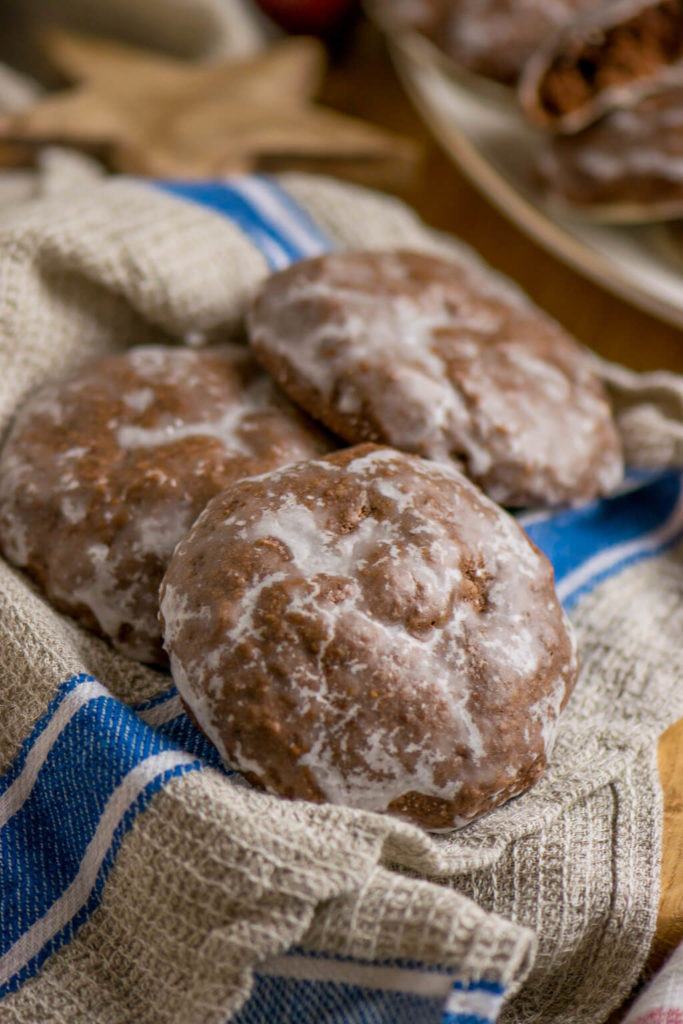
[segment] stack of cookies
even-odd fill
[[[435,831],[457,828],[531,786],[547,766],[560,713],[577,679],[577,658],[571,629],[555,593],[552,566],[502,506],[577,504],[609,493],[622,479],[621,451],[608,403],[585,351],[512,286],[492,273],[421,253],[340,251],[300,262],[266,279],[254,299],[246,327],[249,344],[196,349],[147,346],[97,360],[38,390],[18,413],[0,455],[0,549],[61,610],[107,639],[125,656],[170,669],[186,706],[225,759],[256,785],[287,797],[339,803],[396,814]]]
[[[683,0],[514,0],[384,0],[379,6],[393,26],[417,30],[428,36],[458,67],[515,88],[520,106],[529,119],[548,133],[535,167],[549,199],[595,220],[637,222],[683,217]]]

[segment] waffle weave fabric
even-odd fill
[[[128,661],[51,609],[19,573],[0,562],[0,1021],[196,1024],[287,1020],[345,1022],[598,1022],[623,1000],[638,978],[655,928],[662,807],[655,761],[657,736],[683,713],[682,590],[683,493],[681,489],[683,382],[667,374],[641,378],[621,368],[598,364],[614,396],[629,460],[648,469],[630,476],[621,494],[578,510],[522,516],[522,524],[555,564],[558,591],[577,629],[583,666],[579,683],[563,718],[550,769],[534,790],[457,833],[437,838],[391,818],[343,808],[283,801],[255,791],[219,765],[215,753],[184,715],[169,676]],[[238,334],[249,297],[270,270],[332,247],[415,248],[470,262],[477,258],[457,242],[431,232],[404,205],[381,195],[313,176],[245,177],[193,186],[103,177],[88,161],[54,150],[35,175],[0,183],[0,432],[31,389],[85,358],[142,343],[212,343]],[[230,39],[229,5],[208,4]],[[28,86],[7,72],[13,105]]]

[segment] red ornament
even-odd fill
[[[344,15],[356,5],[356,0],[256,0],[260,7],[279,25],[287,31],[297,33],[308,33],[318,35],[324,35],[334,28]]]

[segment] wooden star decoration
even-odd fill
[[[287,39],[250,58],[211,64],[193,64],[107,40],[54,30],[45,36],[46,54],[59,71],[76,86],[47,96],[26,109],[0,118],[0,143],[33,145],[56,144],[72,146],[101,155],[114,171],[160,178],[204,178],[253,170],[314,169],[376,184],[379,178],[409,182],[420,159],[413,141],[317,105],[312,100],[324,70],[324,50],[316,40],[300,37]]]

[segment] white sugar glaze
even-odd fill
[[[234,674],[238,649],[241,672],[268,676],[272,658],[289,666],[288,692],[295,703],[290,720],[307,722],[310,732],[307,748],[298,755],[298,766],[308,768],[328,801],[380,811],[409,790],[452,801],[464,785],[487,787],[492,776],[491,753],[498,745],[496,717],[529,686],[530,706],[526,728],[534,758],[548,757],[559,711],[575,673],[575,646],[546,688],[535,689],[547,668],[552,633],[538,623],[548,613],[562,635],[569,627],[561,611],[538,586],[548,576],[547,564],[513,520],[487,500],[454,469],[380,449],[356,458],[343,470],[322,459],[248,480],[253,502],[239,501],[227,516],[221,496],[213,500],[177,550],[162,588],[161,608],[174,677],[183,696],[226,761],[262,777],[270,751],[246,749],[237,729],[233,741],[225,739],[252,699],[240,691]],[[218,565],[223,551],[230,551],[229,565],[248,557],[257,567],[240,587],[239,595],[211,611],[203,594],[204,580],[193,576],[188,591],[178,582],[185,559],[199,556],[205,566]],[[352,480],[363,496],[367,513],[350,529],[341,530],[311,483],[317,470],[319,479]],[[389,703],[409,707],[424,731],[424,743],[406,743],[400,719],[385,713],[368,720],[368,690],[383,685]],[[272,629],[260,615],[265,603],[275,593],[287,594],[282,620],[294,624],[272,651]],[[353,655],[345,645],[344,678],[357,679],[358,700],[347,703],[326,657],[343,640],[351,642]],[[490,718],[478,711],[477,672],[482,664],[495,693]],[[314,624],[319,638],[314,655],[298,648],[296,623]],[[252,558],[264,546],[280,553],[272,567],[260,569]],[[467,581],[478,579],[487,594],[485,607],[478,606]],[[511,761],[494,768],[505,779],[516,779],[520,765]],[[463,772],[446,771],[457,749],[462,752]],[[426,611],[428,620],[411,627],[411,614]],[[424,502],[428,492],[436,493],[437,511]],[[220,588],[220,575],[210,570],[210,586]],[[228,699],[228,720],[217,710]],[[335,600],[328,597],[330,580],[335,584]]]
[[[102,631],[131,657],[151,661],[161,655],[157,592],[163,568],[207,499],[237,476],[325,451],[321,441],[277,395],[272,382],[244,346],[225,346],[200,352],[149,346],[85,366],[66,380],[42,388],[20,411],[0,457],[0,547],[11,561],[36,573],[51,598],[80,616],[86,607]],[[42,525],[49,524],[49,541],[39,532]],[[187,455],[182,444],[196,438]],[[26,525],[26,511],[33,517],[31,527]]]
[[[249,318],[253,344],[273,373],[285,365],[282,383],[313,412],[352,442],[371,438],[435,460],[453,462],[478,481],[498,501],[515,504],[564,503],[610,490],[621,478],[622,466],[609,406],[582,351],[559,327],[534,308],[520,292],[482,270],[452,266],[405,253],[335,254],[313,262],[310,270],[295,267],[267,283]],[[302,395],[291,381],[304,385]]]
[[[578,7],[586,6],[587,0],[583,4],[566,0],[456,0],[449,26],[448,40],[467,61],[477,63],[495,48],[503,48],[516,37],[520,19],[534,18],[539,27],[537,42],[541,42],[544,36],[565,23]]]
[[[542,150],[538,158],[538,170],[548,192],[579,206],[630,211],[630,216],[655,218],[661,215],[672,216],[677,209],[683,209],[683,91],[679,81],[645,97],[628,109],[613,111],[584,131],[569,137],[556,139]]]

